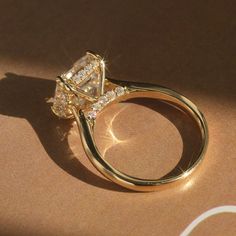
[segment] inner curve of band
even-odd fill
[[[188,113],[198,125],[201,135],[201,146],[199,151],[196,155],[195,154],[196,158],[190,162],[185,162],[188,163],[186,166],[182,166],[180,173],[179,168],[175,168],[184,160],[181,160],[173,170],[158,180],[162,180],[172,178],[177,178],[176,175],[180,177],[184,174],[187,175],[198,163],[200,161],[206,146],[207,138],[207,129],[205,120],[202,114],[194,104],[189,100],[183,96],[171,90],[161,87],[160,89],[156,88],[153,90],[147,90],[143,88],[139,89],[135,88],[133,89],[131,88],[128,94],[123,96],[119,98],[116,102],[124,101],[128,100],[132,98],[138,98],[142,97],[147,98],[154,98],[177,106],[183,111]]]

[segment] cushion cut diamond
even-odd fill
[[[101,92],[101,82],[102,84],[101,77],[101,69],[99,60],[101,60],[92,54],[88,53],[87,54],[76,62],[71,70],[70,70],[62,77],[69,86],[73,89],[79,92],[81,91],[90,97],[95,98],[99,97]],[[72,76],[71,75],[70,77],[71,73],[73,73]]]
[[[61,75],[57,81],[57,85],[55,93],[54,102],[52,109],[57,116],[64,118],[70,118],[72,114],[71,115],[70,105],[72,104],[80,109],[86,107],[89,101],[93,101],[99,98],[103,90],[103,81],[104,65],[102,59],[98,56],[91,53],[86,53],[86,55],[79,59],[73,66],[69,71]]]

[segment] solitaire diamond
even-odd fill
[[[87,95],[91,97],[95,98],[100,96],[101,80],[101,69],[99,65],[100,65],[100,58],[97,58],[95,55],[88,53],[85,56],[80,59],[74,64],[73,69],[74,73],[73,73],[72,77],[71,74],[67,73],[67,78],[66,83],[68,83],[69,87],[70,87],[76,91],[80,92],[81,91],[85,93]]]
[[[71,111],[71,104],[76,107],[80,109],[87,107],[91,102],[98,99],[103,91],[104,81],[104,63],[100,57],[89,52],[84,56],[78,60],[69,71],[61,75],[57,81],[57,85],[55,93],[54,103],[52,107],[53,112],[60,117],[65,118],[70,118],[72,114]],[[93,106],[97,108],[93,110],[99,110],[100,103],[96,105]],[[90,114],[91,119],[94,117],[95,113]]]
[[[103,105],[104,105],[108,102],[108,98],[106,96],[102,96],[97,100]]]

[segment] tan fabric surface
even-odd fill
[[[0,164],[0,235],[7,235],[179,235],[197,216],[214,207],[225,205],[236,205],[236,85],[236,22],[234,1],[156,1],[47,1],[1,1],[0,6]],[[70,121],[58,120],[50,111],[50,106],[47,102],[54,92],[54,78],[63,71],[84,53],[87,48],[104,56],[108,63],[108,75],[117,79],[154,83],[163,85],[181,92],[198,105],[205,115],[209,125],[210,139],[208,152],[202,165],[188,180],[178,186],[153,193],[134,193],[119,187],[105,179],[91,166],[83,150],[76,127]],[[191,154],[197,144],[194,133],[194,128],[184,115],[165,105],[145,99],[144,103],[119,104],[104,112],[99,119],[96,129],[96,139],[106,159],[123,171],[142,177],[160,177],[174,167],[183,153]],[[198,226],[191,235],[236,235],[236,214],[222,214],[208,219]]]

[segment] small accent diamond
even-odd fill
[[[70,71],[64,76],[68,79],[70,79],[73,75],[74,74]]]
[[[125,91],[126,90],[122,87],[120,86],[115,88],[115,93],[116,91],[117,96],[121,96],[124,95]]]
[[[99,65],[98,61],[92,61],[91,63],[94,68],[95,68]]]
[[[116,97],[116,93],[112,90],[110,91],[108,91],[105,96],[107,97],[109,101],[113,101]]]
[[[93,118],[93,121],[96,117],[97,113],[96,111],[89,111],[87,115],[88,118],[92,120]]]
[[[70,95],[63,89],[59,83],[57,83],[56,88],[53,104],[52,109],[55,114],[62,118],[66,118],[71,115],[71,113],[68,107],[68,102],[70,98]]]
[[[102,106],[102,104],[98,102],[97,102],[93,104],[92,107],[93,110],[97,111],[101,110]]]
[[[85,69],[86,73],[90,73],[92,68],[92,65],[91,64],[87,64],[89,65],[85,66],[84,71]]]
[[[107,104],[108,100],[109,99],[105,96],[101,96],[98,100],[98,102],[102,104],[103,105]]]

